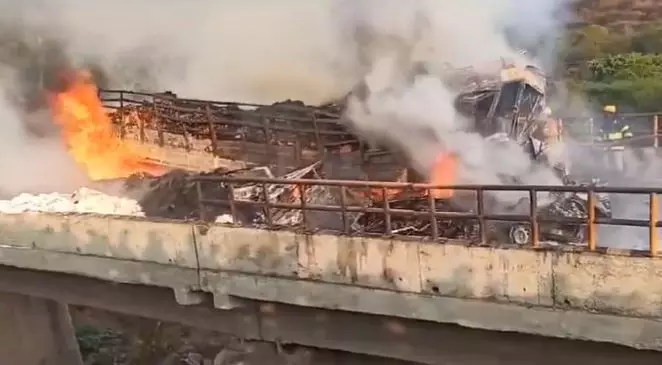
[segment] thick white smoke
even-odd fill
[[[419,170],[429,172],[440,151],[452,151],[460,157],[461,166],[458,183],[500,184],[503,176],[511,176],[526,184],[562,184],[550,169],[538,169],[516,144],[488,140],[471,130],[471,124],[456,113],[453,102],[456,95],[445,86],[437,75],[417,76],[412,83],[407,81],[407,75],[413,64],[424,63],[428,70],[442,72],[444,66],[458,67],[471,66],[479,70],[498,72],[501,58],[520,62],[537,60],[524,60],[520,52],[512,47],[506,37],[506,24],[523,31],[526,23],[530,35],[538,34],[542,38],[541,30],[560,29],[562,24],[557,21],[551,5],[538,8],[527,7],[525,13],[519,13],[521,1],[490,3],[479,0],[443,3],[420,0],[407,3],[418,10],[402,17],[394,16],[392,21],[411,25],[386,29],[408,29],[410,33],[389,33],[366,20],[365,26],[375,34],[376,38],[388,36],[407,47],[385,49],[373,63],[372,72],[364,79],[369,96],[358,95],[350,99],[349,116],[358,130],[382,140],[395,141],[404,148]],[[539,23],[520,22],[523,15],[547,20],[540,29],[534,26]],[[517,201],[521,194],[496,194],[506,203]],[[553,6],[563,6],[563,2],[555,2]],[[557,33],[548,33],[547,37],[555,37]]]
[[[394,134],[410,152],[421,170],[425,170],[434,156],[425,149],[440,148],[416,133],[399,133],[419,126],[432,130],[447,148],[461,152],[468,182],[492,183],[501,172],[519,175],[528,173],[528,161],[521,153],[510,157],[510,150],[503,152],[503,158],[497,157],[483,140],[463,130],[463,122],[454,116],[451,94],[435,79],[420,79],[411,87],[397,82],[414,62],[422,63],[433,70],[449,66],[458,67],[491,65],[502,57],[521,58],[506,40],[505,28],[516,29],[538,39],[554,37],[554,32],[561,24],[555,16],[564,1],[546,0],[534,7],[517,0],[500,1],[472,0],[453,2],[426,0],[283,0],[279,1],[249,0],[240,2],[232,0],[160,0],[91,2],[84,0],[29,0],[22,2],[0,0],[0,20],[16,23],[39,34],[63,39],[69,58],[75,62],[96,61],[106,69],[114,86],[135,86],[136,79],[154,89],[168,88],[188,97],[194,97],[264,102],[290,98],[319,103],[342,97],[368,73],[375,73],[376,66],[392,60],[388,77],[378,76],[368,84],[373,88],[377,78],[396,93],[385,95],[376,92],[367,103],[374,114],[370,117],[354,113],[355,121],[375,133]],[[534,182],[549,182],[548,177],[535,174]],[[476,175],[481,170],[490,172]]]
[[[524,0],[491,1],[487,0],[469,0],[460,2],[381,0],[282,0],[278,1],[256,0],[235,1],[231,0],[146,0],[138,1],[122,0],[95,2],[80,0],[28,0],[21,2],[0,0],[0,19],[21,23],[30,28],[38,27],[49,36],[57,36],[67,40],[69,55],[78,61],[94,59],[113,71],[111,78],[120,86],[133,84],[137,75],[154,88],[170,88],[191,97],[198,97],[268,102],[285,98],[298,98],[314,103],[342,96],[360,77],[373,59],[390,52],[395,48],[410,49],[414,57],[439,64],[448,63],[459,66],[484,63],[512,53],[506,41],[504,27],[508,26],[529,38],[553,37],[559,23],[554,13],[564,5],[564,1],[546,0],[533,6]]]
[[[0,0],[0,21],[20,25],[27,30],[28,43],[40,44],[44,37],[57,37],[65,43],[67,56],[75,63],[96,62],[105,68],[113,86],[136,87],[136,82],[153,89],[168,88],[188,97],[264,102],[291,98],[317,103],[333,100],[343,96],[381,61],[396,57],[393,73],[403,73],[412,62],[422,62],[432,69],[447,66],[480,66],[497,61],[502,57],[519,57],[508,44],[504,30],[506,26],[542,36],[559,24],[552,13],[563,5],[563,1],[547,0],[535,7],[524,5],[521,0],[496,1],[472,0],[453,2],[426,0],[283,0],[277,1],[255,0],[236,1],[232,0],[147,0],[139,1],[119,0],[96,2],[81,0],[28,0],[21,2]],[[406,128],[408,124],[423,123],[442,136],[461,127],[451,115],[451,95],[432,80],[419,82],[403,94],[408,114],[396,121],[383,120],[377,129],[386,132]],[[485,166],[488,162],[475,157],[486,153],[482,141],[467,134],[466,142],[475,163]],[[389,100],[371,100],[372,107],[393,107],[401,101],[392,96]],[[401,141],[408,146],[417,146],[420,141],[413,135]],[[507,169],[520,164],[518,159],[511,164]],[[357,123],[368,122],[357,115]],[[384,79],[386,83],[394,83],[394,79]],[[420,160],[421,167],[428,162]]]

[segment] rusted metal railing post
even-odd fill
[[[477,211],[479,231],[479,235],[480,243],[484,244],[487,242],[486,227],[486,222],[484,216],[484,192],[481,188],[476,190],[477,196]]]
[[[431,234],[431,241],[437,241],[439,238],[438,223],[436,217],[436,200],[434,196],[428,192],[428,203],[430,216]]]
[[[273,149],[271,143],[271,135],[270,122],[269,118],[263,117],[262,119],[263,127],[263,131],[265,138],[265,143],[266,159],[265,164],[269,165],[271,161],[276,159],[278,153],[278,149]],[[275,156],[272,150],[275,150],[276,155]]]
[[[299,166],[302,164],[303,154],[303,150],[301,141],[302,137],[302,135],[297,132],[295,132],[294,148],[295,166]]]
[[[339,196],[341,211],[341,215],[343,228],[343,232],[348,235],[349,235],[350,231],[349,222],[348,222],[346,205],[347,197],[346,187],[341,185],[340,190],[340,198]]]
[[[136,114],[139,131],[139,140],[141,143],[145,143],[146,139],[145,130],[145,122],[144,118],[140,117],[141,116]],[[152,103],[155,104],[155,97],[152,98]]]
[[[657,256],[659,252],[659,248],[658,233],[657,224],[659,220],[659,204],[658,195],[655,193],[650,193],[649,198],[649,250],[651,256]]]
[[[386,187],[382,187],[381,191],[382,193],[384,205],[383,208],[385,223],[385,232],[384,232],[386,236],[392,236],[392,224],[390,208],[390,204],[388,194],[388,190]]]
[[[324,154],[324,148],[317,120],[317,116],[316,116],[315,112],[312,112],[312,119],[314,132],[315,136],[315,140],[316,146],[320,155],[320,159]]]
[[[196,190],[198,201],[199,218],[202,222],[206,220],[206,216],[205,207],[203,203],[203,194],[201,185],[201,181],[197,180],[199,181],[195,181],[196,186]]]
[[[210,140],[212,152],[215,155],[217,152],[218,145],[215,124],[213,120],[213,117],[211,107],[209,103],[206,103],[205,106],[206,117],[207,119],[210,135]]]
[[[588,247],[590,251],[595,251],[597,247],[597,232],[595,220],[596,220],[595,207],[596,204],[595,199],[595,194],[592,190],[588,192],[587,209],[588,215],[587,220],[588,242]]]
[[[263,205],[265,212],[265,216],[268,229],[269,228],[273,228],[273,220],[270,201],[267,187],[267,183],[263,182],[261,184],[262,192],[262,196],[264,200],[264,205]]]
[[[303,225],[306,230],[309,228],[307,210],[307,208],[304,185],[300,184],[296,184],[296,188],[298,192],[300,200],[302,216]]]
[[[238,215],[235,198],[234,189],[234,185],[232,182],[228,182],[227,184],[228,190],[228,196],[231,214],[232,216],[233,224],[238,224],[239,222]]]
[[[533,247],[539,247],[539,227],[537,219],[538,216],[537,211],[538,202],[537,204],[537,192],[534,188],[529,191],[530,209],[530,221],[532,236],[531,242]]]
[[[157,129],[158,143],[160,147],[164,147],[165,143],[164,132],[165,123],[161,119],[159,116],[159,109],[157,104],[159,99],[154,96],[152,104],[152,112],[153,122]]]
[[[125,121],[126,111],[124,105],[124,95],[123,91],[119,91],[119,113],[120,117],[119,124],[119,138],[124,139],[126,134],[125,125]]]
[[[184,140],[185,146],[185,150],[187,151],[191,151],[193,146],[190,140],[189,135],[190,125],[188,121],[184,121],[181,117],[180,111],[176,111],[175,114],[176,123],[180,124],[182,128],[182,136]]]

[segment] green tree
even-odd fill
[[[631,50],[635,52],[644,53],[662,53],[662,24],[655,24],[645,28],[633,36],[631,40]]]
[[[594,59],[588,62],[588,67],[590,71],[590,81],[606,82],[610,81],[623,80],[662,78],[662,56],[654,54],[626,53],[628,54],[618,54]]]
[[[622,108],[634,110],[640,112],[656,112],[662,110],[662,79],[640,79],[638,80],[621,80],[609,82],[587,82],[583,84],[583,92],[593,101],[598,102],[602,105],[613,104],[619,105]]]

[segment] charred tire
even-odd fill
[[[517,224],[510,227],[508,236],[511,244],[520,245],[520,246],[527,245],[532,243],[533,233],[531,229],[528,225]]]
[[[582,225],[580,226],[579,226],[576,233],[575,238],[576,243],[583,244],[588,242],[588,228],[586,225]]]

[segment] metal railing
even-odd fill
[[[634,137],[627,142],[630,147],[659,147],[662,134],[660,130],[660,117],[661,113],[624,113],[620,116],[631,126]],[[578,118],[569,117],[564,119],[564,124],[570,136],[579,141],[583,141],[589,144],[595,144],[600,145],[600,143],[595,143],[593,136],[597,135],[599,127],[598,123],[595,119],[585,118]]]
[[[286,104],[268,105],[180,98],[173,94],[159,93],[145,93],[122,90],[100,90],[100,96],[106,107],[114,111],[114,120],[121,136],[125,137],[131,127],[135,128],[140,142],[148,142],[148,131],[154,131],[158,136],[150,141],[161,146],[166,145],[165,134],[170,132],[185,136],[182,147],[188,149],[196,149],[193,142],[195,138],[207,140],[210,145],[200,147],[205,150],[228,155],[220,157],[234,157],[226,150],[221,151],[220,144],[231,142],[240,144],[237,150],[245,156],[249,144],[265,147],[264,151],[275,152],[274,148],[287,146],[293,149],[291,154],[299,163],[302,159],[306,149],[322,153],[323,145],[357,140],[340,122],[340,110],[330,110],[302,105]],[[659,113],[623,113],[622,117],[632,126],[635,137],[627,143],[632,147],[658,147],[662,135],[659,128]],[[593,120],[585,118],[569,118],[563,119],[572,138],[601,147],[591,139],[597,130]],[[130,119],[130,113],[142,113],[141,118]]]
[[[119,90],[100,90],[100,97],[105,107],[110,109],[120,137],[125,139],[131,132],[142,143],[152,143],[162,146],[175,144],[187,150],[201,150],[213,153],[223,158],[238,159],[262,163],[278,154],[285,155],[290,159],[289,166],[300,165],[302,161],[318,158],[325,145],[347,141],[359,141],[339,123],[340,115],[332,110],[307,106],[293,102],[272,105],[226,102],[180,98],[173,94],[144,93]]]
[[[245,209],[257,209],[263,217],[258,226],[268,229],[291,229],[309,231],[325,230],[352,236],[376,235],[391,238],[403,238],[394,227],[396,218],[410,217],[430,228],[425,233],[407,236],[434,242],[449,239],[442,234],[441,226],[450,222],[468,222],[477,229],[471,240],[474,244],[489,244],[488,233],[493,222],[528,226],[531,232],[530,247],[537,248],[550,247],[542,244],[540,227],[546,224],[568,224],[587,229],[585,249],[594,252],[612,252],[598,246],[598,225],[605,225],[631,227],[646,227],[649,232],[649,245],[647,250],[625,250],[635,255],[658,256],[660,251],[657,228],[662,227],[659,221],[658,212],[659,205],[658,194],[662,193],[662,189],[555,186],[527,186],[475,185],[437,186],[426,184],[356,181],[265,179],[210,176],[200,176],[193,178],[197,188],[201,218],[208,220],[214,217],[203,217],[210,212],[219,213],[218,207],[225,208],[235,224],[254,224],[245,220]],[[599,193],[648,195],[649,220],[606,218],[596,216],[596,197]],[[587,215],[580,218],[540,217],[539,193],[586,193],[588,197],[585,208]],[[524,192],[528,199],[528,214],[492,214],[486,205],[487,195],[492,192]],[[474,208],[463,211],[440,210],[439,203],[444,201],[435,197],[434,191],[449,189],[473,193]],[[377,215],[383,218],[382,232],[365,230],[365,226],[355,224],[358,216]],[[394,189],[401,196],[417,197],[424,207],[406,209],[394,207],[399,200],[392,198]],[[204,195],[206,184],[222,185],[228,192],[226,199]],[[382,199],[379,203],[364,198],[369,195],[363,193],[366,189],[381,192]],[[275,198],[270,192],[277,190],[290,192],[288,199]],[[300,220],[282,219],[284,212],[298,212]],[[325,194],[325,203],[314,203],[315,195]],[[311,216],[317,212],[334,213],[316,219]],[[329,228],[329,220],[338,220],[337,228]],[[325,189],[324,193],[314,187]]]

